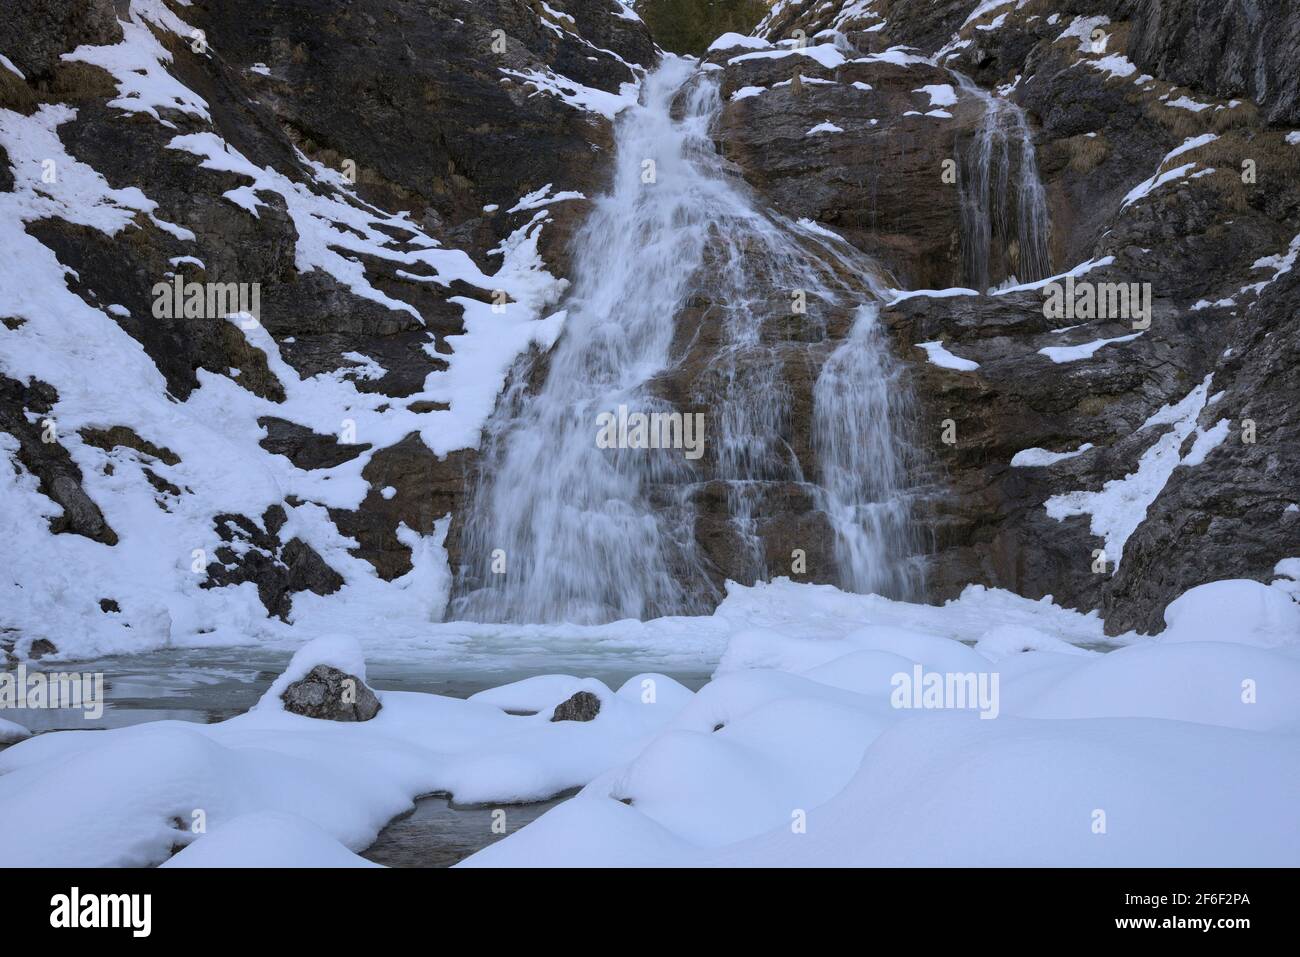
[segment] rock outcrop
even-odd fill
[[[388,582],[412,571],[412,548],[437,547],[435,525],[463,500],[479,431],[514,357],[552,342],[560,320],[546,321],[565,286],[567,235],[607,176],[612,118],[658,55],[643,22],[615,0],[427,2],[169,4],[163,0],[23,0],[0,23],[0,238],[6,252],[0,304],[0,441],[15,475],[13,514],[32,517],[5,533],[33,565],[67,578],[62,625],[16,592],[3,601],[24,634],[92,623],[140,641],[173,601],[203,609],[165,626],[204,632],[247,614],[241,583],[252,583],[270,623],[293,620],[295,594],[336,594],[346,578]],[[257,311],[172,309],[158,290],[253,291]],[[89,614],[106,592],[120,600],[118,612]],[[89,538],[99,550],[69,549],[65,534]]]
[[[375,717],[382,707],[372,690],[360,679],[327,665],[317,665],[304,677],[290,684],[280,696],[285,710],[308,718],[346,722],[367,721]]]
[[[781,3],[763,27],[769,40],[804,36],[834,69],[809,55],[752,61],[737,50],[721,56],[728,90],[765,86],[729,104],[721,147],[778,207],[819,219],[877,257],[912,289],[955,287],[960,191],[940,176],[942,158],[957,155],[978,121],[976,103],[954,84],[955,102],[934,114],[923,97],[952,68],[1019,104],[1028,120],[1051,215],[1051,257],[1055,274],[1073,270],[1081,283],[1145,284],[1152,301],[1149,328],[1130,316],[1047,318],[1044,288],[901,297],[884,313],[920,404],[930,468],[917,484],[936,483],[923,522],[934,534],[929,583],[932,600],[952,596],[968,583],[981,583],[1104,613],[1109,632],[1160,630],[1164,605],[1190,586],[1229,576],[1270,580],[1275,563],[1300,551],[1300,512],[1289,473],[1299,464],[1300,446],[1282,409],[1295,393],[1283,357],[1297,351],[1294,263],[1300,230],[1300,150],[1277,124],[1294,122],[1293,49],[1300,18],[1283,4],[1107,3],[923,4],[883,1],[832,8],[812,3]],[[829,82],[804,84],[798,97],[772,83],[779,65]],[[798,143],[798,127],[832,117],[843,133]],[[939,342],[970,371],[928,359],[921,342]],[[860,229],[864,220],[899,225],[894,243],[887,227]],[[916,98],[910,114],[898,108],[909,87]]]
[[[599,698],[591,692],[585,691],[579,691],[556,706],[550,719],[551,722],[569,721],[584,722],[593,720],[598,716],[601,706]]]

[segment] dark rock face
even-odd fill
[[[592,142],[608,147],[608,132],[588,114],[515,83],[502,83],[502,71],[556,73],[590,87],[611,92],[636,79],[628,64],[652,65],[656,55],[643,24],[613,16],[602,0],[571,0],[550,5],[572,21],[523,0],[499,0],[470,6],[455,0],[410,3],[399,0],[371,0],[323,7],[313,0],[292,0],[258,11],[259,29],[247,29],[247,12],[236,3],[205,3],[203,23],[232,64],[265,63],[269,75],[253,77],[259,98],[269,106],[298,147],[334,166],[347,157],[356,161],[363,194],[387,208],[410,207],[436,236],[446,231],[455,245],[483,250],[509,232],[507,215],[482,211],[485,204],[507,209],[521,196],[545,184],[591,182]],[[501,53],[494,50],[495,38],[505,45]]]
[[[1281,0],[1122,0],[1102,5],[1117,8],[1111,16],[1131,17],[1133,25],[1128,47],[1129,56],[1146,71],[1167,80],[1223,98],[1243,96],[1255,101],[1269,124],[1300,124],[1300,72],[1294,67],[1300,60],[1300,25],[1293,3]]]
[[[586,722],[596,718],[600,710],[600,700],[595,694],[585,691],[579,691],[563,702],[557,705],[550,720],[551,722],[568,721]]]
[[[0,428],[19,440],[18,462],[39,479],[41,492],[62,508],[62,514],[50,520],[51,532],[70,532],[110,546],[117,543],[117,534],[107,524],[99,507],[82,488],[82,473],[65,448],[58,442],[57,419],[41,417],[50,414],[58,394],[48,384],[34,381],[27,387],[0,374]],[[28,422],[28,413],[36,420]]]
[[[1152,325],[1135,338],[1128,318],[1047,319],[1041,289],[987,296],[905,299],[883,313],[899,354],[910,364],[931,471],[915,481],[937,483],[922,522],[934,532],[929,597],[945,599],[975,581],[1104,613],[1109,633],[1160,631],[1164,605],[1190,586],[1231,576],[1270,580],[1274,563],[1300,551],[1294,484],[1284,477],[1294,465],[1297,443],[1285,412],[1298,392],[1286,365],[1300,344],[1292,319],[1300,299],[1292,272],[1275,273],[1300,228],[1299,153],[1265,124],[1286,121],[1294,101],[1292,51],[1300,16],[1275,4],[1063,2],[1051,23],[1042,9],[997,8],[963,25],[976,3],[926,5],[884,0],[836,27],[856,44],[865,28],[887,21],[858,52],[906,42],[929,54],[946,44],[945,61],[989,88],[1000,85],[1027,111],[1051,214],[1054,273],[1091,259],[1104,264],[1082,277],[1092,282],[1150,283]],[[941,184],[934,165],[979,122],[961,96],[949,120],[916,129],[889,100],[932,80],[933,67],[913,64],[896,83],[883,66],[848,63],[832,73],[805,69],[805,74],[872,84],[854,106],[842,85],[804,85],[797,100],[775,90],[729,105],[722,140],[750,182],[784,208],[819,218],[874,255],[912,287],[952,285],[955,191]],[[863,160],[873,134],[919,158],[912,178],[867,192],[850,173]],[[1133,63],[1114,74],[1088,64],[1101,56],[1062,34],[1076,15],[1100,17],[1108,54],[1126,50]],[[813,35],[840,15],[811,3],[785,8],[769,36]],[[1094,513],[1108,507],[1084,496],[1109,490],[1111,504],[1135,497],[1144,503],[1124,535]],[[845,221],[846,207],[872,209],[878,224],[910,217],[897,231],[919,251]],[[826,114],[845,130],[836,144],[793,145],[800,127]],[[1190,161],[1200,173],[1125,200],[1143,178]],[[915,343],[937,341],[979,369],[959,372],[928,362]],[[1088,355],[1057,363],[1043,350],[1116,339]],[[1075,454],[1047,464],[1010,464],[1028,448]],[[1211,134],[1207,142],[1168,162],[1162,158],[1191,138]],[[1257,97],[1259,105],[1208,100],[1216,95]],[[755,81],[731,75],[745,64],[727,65],[729,89]],[[834,163],[816,162],[825,150],[843,151]],[[1104,569],[1096,569],[1096,551],[1110,546]],[[1156,413],[1184,407],[1190,420]],[[1094,511],[1066,507],[1070,501],[1089,501]],[[945,424],[955,428],[955,441],[941,441]],[[1257,178],[1241,176],[1247,159]]]
[[[344,722],[369,721],[381,710],[382,705],[371,689],[360,679],[327,665],[317,665],[303,678],[289,685],[281,695],[285,710],[305,717]]]
[[[292,597],[295,592],[309,591],[322,596],[334,593],[344,585],[342,577],[329,566],[313,548],[297,538],[281,543],[279,534],[287,518],[282,507],[273,505],[262,517],[262,527],[241,515],[218,515],[215,520],[216,532],[225,544],[214,551],[216,560],[207,566],[207,580],[200,586],[204,588],[222,587],[252,581],[257,587],[259,597],[269,614],[286,621],[292,606]]]
[[[0,48],[29,80],[44,79],[52,73],[60,55],[82,44],[104,45],[121,41],[122,32],[115,14],[113,0],[11,0],[0,23]]]

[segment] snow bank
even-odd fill
[[[1300,793],[1300,659],[1293,619],[1298,607],[1280,588],[1228,581],[1187,593],[1187,612],[1228,592],[1273,592],[1250,603],[1234,602],[1240,630],[1292,645],[1286,651],[1218,641],[1176,641],[1177,608],[1166,636],[1102,655],[1067,642],[1046,614],[1033,624],[1003,623],[984,629],[975,648],[918,628],[928,615],[913,615],[910,628],[870,627],[836,638],[807,633],[811,628],[755,629],[735,634],[716,676],[631,763],[608,772],[521,831],[471,857],[466,866],[1062,866],[1295,866],[1300,860],[1300,835],[1291,822]],[[893,706],[890,686],[913,666],[939,672],[992,672],[1000,678],[1000,714],[988,722],[966,709],[907,710]]]
[[[283,867],[286,861],[292,861],[295,868],[381,867],[351,852],[322,829],[298,816],[280,812],[256,812],[236,817],[215,833],[204,835],[161,865],[165,867],[207,868],[260,867]]]
[[[12,721],[0,718],[0,744],[11,744],[25,739],[30,736],[30,732],[24,727]]]
[[[713,680],[695,694],[664,674],[640,673],[615,690],[590,678],[547,674],[482,692],[467,700],[390,690],[377,717],[361,724],[318,721],[263,707],[215,725],[165,721],[108,731],[45,733],[0,752],[0,858],[11,864],[226,866],[344,866],[419,795],[444,791],[463,804],[535,801],[581,786],[580,794],[468,861],[470,865],[682,864],[1215,865],[1300,864],[1300,838],[1291,819],[1300,794],[1300,631],[1289,587],[1300,561],[1280,564],[1281,585],[1222,581],[1193,590],[1169,608],[1167,633],[1157,639],[1106,640],[1097,617],[975,586],[944,606],[915,605],[782,580],[751,588],[733,586],[715,616],[674,620],[674,627],[727,636]],[[970,678],[995,697],[980,715],[965,703],[898,696],[899,683],[917,674]],[[302,650],[285,677],[327,660],[354,673],[364,670],[355,641],[325,637]],[[554,706],[581,689],[600,698],[600,713],[590,722],[550,721]]]
[[[513,803],[544,799],[589,781],[605,769],[631,759],[651,734],[664,727],[692,693],[660,675],[638,675],[616,694],[598,683],[601,712],[592,722],[550,722],[551,709],[564,698],[531,695],[531,703],[548,706],[536,715],[512,715],[493,704],[417,693],[383,692],[383,710],[366,723],[339,723],[302,717],[264,706],[224,722],[207,726],[166,720],[108,731],[55,732],[38,736],[0,753],[0,858],[10,865],[145,866],[167,861],[172,847],[196,842],[193,855],[179,859],[179,864],[256,863],[274,859],[271,850],[259,858],[253,852],[261,835],[280,831],[285,815],[301,823],[275,839],[279,863],[318,866],[323,859],[338,860],[342,849],[363,850],[391,818],[409,809],[416,796],[445,791],[461,803]],[[353,649],[326,642],[294,661],[293,670],[314,662],[321,651],[346,665]]]
[[[1210,583],[1191,589],[1169,604],[1163,615],[1167,628],[1160,638],[1166,642],[1222,642],[1263,647],[1300,644],[1300,606],[1281,589],[1246,580],[1224,580]]]

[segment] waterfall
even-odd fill
[[[983,292],[998,284],[1035,281],[1051,275],[1049,250],[1049,220],[1045,193],[1038,170],[1032,137],[1023,110],[1007,99],[990,94],[958,71],[950,71],[964,93],[977,97],[985,107],[982,123],[961,155],[959,184],[962,232],[962,283]]]
[[[824,342],[829,310],[847,311],[883,287],[875,262],[825,231],[764,209],[716,152],[708,131],[721,109],[717,84],[690,61],[668,56],[643,82],[641,102],[623,111],[616,124],[613,181],[574,237],[571,291],[563,335],[545,359],[545,374],[519,369],[487,430],[479,477],[466,515],[449,617],[485,621],[586,623],[708,611],[718,598],[717,572],[696,542],[696,496],[704,490],[725,489],[726,512],[744,566],[731,577],[754,581],[769,575],[755,513],[764,489],[779,483],[812,486],[789,439],[808,422],[793,422],[786,363],[808,361],[809,350]],[[861,322],[854,325],[855,348],[835,350],[834,385],[818,389],[811,430],[821,436],[836,487],[824,495],[825,508],[845,546],[837,549],[856,570],[845,579],[869,587],[884,581],[894,520],[869,509],[866,499],[902,477],[898,468],[873,465],[871,482],[856,484],[846,473],[890,444],[887,436],[868,436],[869,451],[851,448],[854,429],[888,427],[887,414],[853,411],[850,395],[878,402],[882,390],[860,388],[856,378],[883,372],[860,354],[883,348]],[[619,411],[704,416],[704,458],[688,459],[679,448],[601,448],[596,441],[599,417]],[[796,323],[800,342],[772,341],[771,328]],[[699,316],[695,337],[679,335],[679,317],[690,309]],[[825,416],[854,418],[847,431],[816,424]],[[869,523],[861,530],[838,529],[857,520]]]
[[[911,516],[912,505],[908,477],[916,452],[905,437],[909,414],[909,391],[901,379],[901,370],[892,360],[878,322],[879,308],[875,302],[859,306],[850,332],[829,357],[815,385],[814,440],[818,455],[823,506],[836,537],[835,550],[841,587],[851,591],[905,599],[919,593],[924,582],[924,564]]]

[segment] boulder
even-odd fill
[[[584,722],[593,720],[599,713],[601,705],[600,699],[593,693],[588,691],[579,691],[555,707],[552,717],[550,722],[569,721],[575,721]]]
[[[288,685],[280,696],[286,711],[306,717],[344,722],[367,721],[373,718],[382,707],[374,692],[360,679],[331,666],[316,665],[305,677]]]

